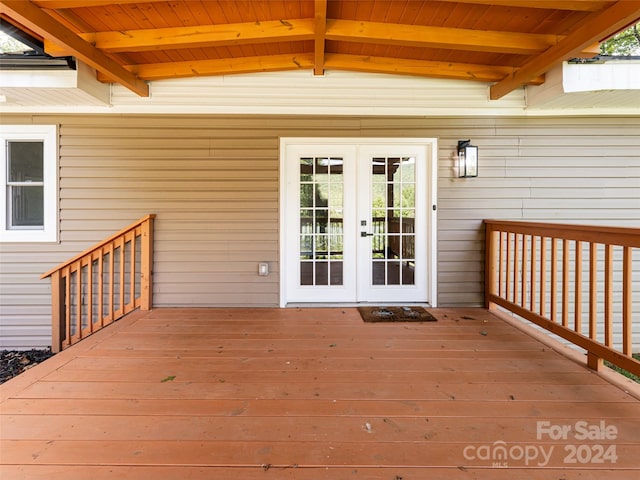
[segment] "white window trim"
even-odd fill
[[[57,127],[53,125],[0,125],[1,158],[0,173],[0,184],[2,199],[0,211],[0,242],[6,243],[11,242],[21,243],[34,242],[58,242],[58,207],[59,203],[58,196],[58,160]],[[6,142],[13,140],[28,140],[43,141],[44,168],[43,172],[44,180],[44,229],[27,228],[23,229],[8,229],[6,200],[7,196],[7,153]]]

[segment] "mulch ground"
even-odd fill
[[[35,350],[18,351],[8,350],[0,350],[0,384],[31,368],[41,362],[51,357],[53,354],[49,349],[41,350]]]

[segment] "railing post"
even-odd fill
[[[485,223],[485,309],[495,309],[496,305],[489,300],[491,294],[495,294],[496,270],[496,250],[498,247],[496,239],[496,232],[490,224]]]
[[[59,271],[55,271],[51,276],[52,310],[52,352],[57,353],[61,351],[62,347],[62,337],[65,330],[64,290],[62,283],[62,279]]]
[[[153,250],[153,229],[154,217],[152,214],[141,226],[141,290],[140,297],[141,309],[146,311],[152,309],[152,280]]]

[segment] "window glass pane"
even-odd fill
[[[8,145],[9,171],[9,182],[43,182],[43,142],[24,142],[10,141]]]
[[[10,227],[44,227],[44,199],[43,194],[44,188],[41,186],[12,186],[9,191],[11,198],[10,202],[11,208],[11,223]]]

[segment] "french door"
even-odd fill
[[[435,161],[435,139],[281,139],[282,186],[281,191],[281,303],[375,303],[414,302],[435,304]]]

